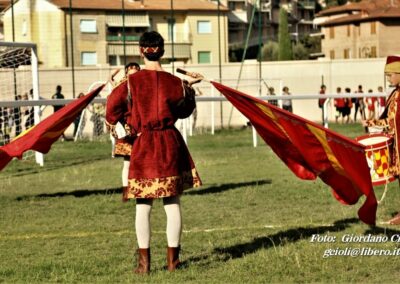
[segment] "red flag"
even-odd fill
[[[356,204],[361,196],[365,195],[366,199],[358,212],[359,218],[366,224],[375,224],[376,220],[377,201],[374,194],[369,171],[365,155],[365,147],[359,143],[305,119],[260,100],[215,82],[211,82],[240,112],[247,117],[263,139],[295,175],[302,179],[312,180],[319,176],[321,180],[332,188],[336,198],[346,204]]]
[[[0,171],[15,157],[21,158],[24,152],[28,150],[34,150],[43,153],[47,153],[50,149],[52,144],[63,134],[65,130],[74,120],[79,114],[99,93],[103,89],[104,85],[102,85],[88,94],[72,102],[26,131],[22,133],[7,145],[0,147]]]

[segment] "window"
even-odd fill
[[[371,34],[376,34],[376,22],[371,22],[370,25]]]
[[[335,59],[335,52],[336,51],[332,50],[330,52],[330,59]]]
[[[80,23],[80,29],[81,33],[97,33],[97,31],[96,20],[81,20]]]
[[[372,58],[376,58],[377,56],[377,51],[376,46],[372,46],[371,48],[370,57]]]
[[[85,66],[88,65],[96,65],[97,63],[97,53],[95,52],[82,52],[81,55],[81,65]]]
[[[211,63],[211,52],[207,51],[199,51],[198,54],[198,63],[201,64],[207,63]]]
[[[197,32],[200,34],[207,34],[212,32],[211,29],[211,22],[209,21],[198,21],[197,24]]]
[[[329,30],[329,38],[332,39],[335,37],[335,32],[334,27],[330,27]]]
[[[350,49],[344,49],[344,59],[349,59],[350,57]]]
[[[350,37],[351,35],[351,27],[349,24],[347,27],[347,36]]]

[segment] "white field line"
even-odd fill
[[[84,238],[96,236],[113,235],[121,236],[122,235],[134,235],[134,229],[130,230],[115,231],[93,232],[82,232],[60,233],[50,233],[14,234],[0,234],[0,240],[18,240],[41,239],[64,238]],[[290,228],[294,225],[269,225],[242,227],[226,227],[205,229],[201,229],[183,230],[183,234],[209,233],[216,232],[237,231],[248,230],[267,229]],[[332,224],[312,224],[308,225],[304,225],[304,227],[330,227],[335,226]],[[151,234],[165,234],[165,231],[152,231]]]

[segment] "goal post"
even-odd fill
[[[30,106],[23,106],[21,107],[17,104],[13,106],[1,104],[5,101],[32,100],[39,100],[39,87],[38,60],[36,44],[32,43],[8,42],[0,42],[0,145],[4,145],[8,143],[13,139],[34,125],[38,124],[41,120],[40,105]],[[35,161],[43,167],[44,161],[43,153],[35,152]],[[33,155],[28,154],[24,154],[24,158],[28,158]]]

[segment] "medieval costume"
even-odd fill
[[[129,90],[127,95],[125,91],[117,92],[109,98],[107,105],[108,123],[115,126],[118,121],[125,119],[134,139],[131,152],[129,174],[129,185],[124,191],[124,198],[129,199],[136,198],[135,228],[138,245],[138,264],[134,272],[138,274],[148,274],[150,270],[150,242],[151,236],[150,215],[154,199],[162,198],[167,220],[166,232],[168,245],[167,250],[167,269],[174,272],[179,266],[180,241],[182,230],[182,218],[180,202],[180,196],[185,189],[200,186],[201,182],[183,138],[174,125],[177,119],[189,117],[195,108],[194,90],[188,83],[164,71],[160,63],[160,59],[164,53],[164,40],[159,33],[153,31],[143,33],[139,41],[140,53],[144,60],[146,70],[142,70],[128,76],[127,86],[120,86]]]
[[[397,130],[400,126],[400,87],[398,84],[386,101],[385,109],[379,119],[368,120],[367,123],[369,127],[377,127],[381,128],[384,133],[387,133],[394,137],[393,149],[391,157],[391,163],[389,166],[389,172],[393,175],[398,177],[400,174],[400,157],[399,152],[400,132]],[[390,72],[388,71],[388,66],[385,67],[385,72]],[[398,71],[400,72],[400,68]]]
[[[115,92],[115,96],[110,96],[107,105],[107,113],[111,113],[106,120],[111,124],[115,124],[119,121],[125,119],[132,130],[132,136],[136,137],[132,147],[131,164],[129,172],[129,185],[123,195],[127,198],[159,198],[180,195],[185,189],[200,186],[200,180],[189,152],[181,135],[174,125],[178,118],[187,118],[195,108],[194,91],[177,77],[162,71],[143,70],[129,76],[129,86],[131,97],[131,105],[127,108],[125,91]],[[117,88],[127,88],[127,84],[120,84]]]
[[[373,119],[366,122],[367,126],[382,127],[382,131],[393,136],[394,139],[389,168],[389,173],[398,178],[400,174],[400,128],[400,64],[400,57],[396,56],[388,56],[385,68],[385,74],[390,78],[388,78],[395,87],[386,102],[385,109],[379,119]],[[388,222],[396,225],[400,224],[400,214],[398,214]]]

